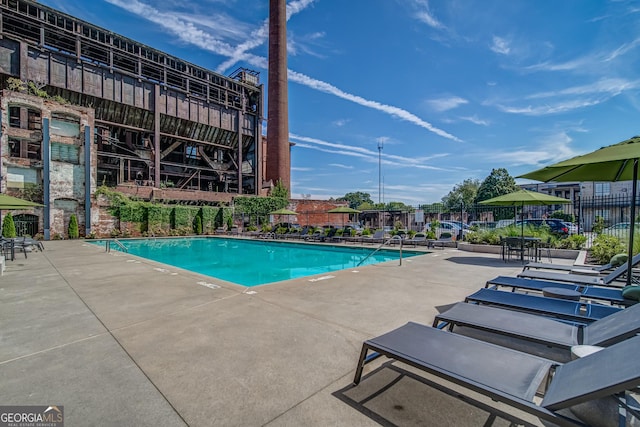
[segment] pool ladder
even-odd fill
[[[395,238],[391,237],[379,245],[374,251],[370,253],[359,262],[356,266],[357,267],[361,266],[364,261],[365,261],[376,253],[392,240]],[[401,267],[402,263],[402,248],[403,244],[402,239],[400,239],[399,258],[399,264]]]
[[[106,252],[110,252],[111,250],[111,243],[115,243],[121,250],[128,253],[128,249],[117,239],[107,239],[105,243],[105,248]]]

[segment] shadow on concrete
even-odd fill
[[[416,425],[416,420],[420,420],[419,425],[439,426],[482,425],[509,426],[510,422],[532,427],[533,425],[469,396],[464,396],[446,386],[395,366],[389,361],[363,377],[359,385],[355,386],[351,384],[332,393],[332,395],[382,426],[391,427],[407,425]]]
[[[490,267],[501,268],[510,268],[519,267],[525,264],[519,261],[508,261],[506,262],[499,258],[493,259],[494,258],[480,257],[466,256],[462,257],[458,256],[453,256],[448,258],[447,257],[447,261],[459,264],[469,265]]]

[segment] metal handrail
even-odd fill
[[[376,253],[392,240],[399,240],[393,238],[396,236],[393,236],[388,239],[387,240],[382,242],[376,249],[361,260],[356,266],[357,267],[361,266],[361,264]],[[399,265],[402,265],[402,253],[403,239],[399,239],[400,240],[400,254]]]
[[[119,248],[128,253],[128,249],[118,240],[114,238],[115,239],[110,239],[106,240],[105,244],[105,248],[106,252],[110,252],[111,250],[111,243],[115,243]]]

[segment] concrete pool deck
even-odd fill
[[[350,388],[362,342],[411,321],[430,324],[439,306],[455,303],[484,285],[485,281],[499,275],[516,275],[522,268],[518,262],[505,263],[494,254],[469,253],[447,248],[404,260],[401,267],[397,261],[251,288],[247,288],[114,251],[80,241],[45,241],[46,250],[9,260],[0,284],[0,405],[64,405],[66,425],[207,426],[369,426],[384,425],[483,426],[489,414],[426,385],[404,365],[380,359],[365,369],[365,378],[358,387]],[[508,425],[508,421],[500,420],[495,425]]]

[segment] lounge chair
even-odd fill
[[[626,262],[605,276],[597,276],[595,277],[586,275],[566,273],[553,272],[538,270],[523,270],[517,277],[546,280],[560,282],[566,282],[587,285],[595,285],[606,286],[606,285],[622,287],[623,284],[616,285],[614,282],[624,276],[627,271],[627,264]]]
[[[482,305],[462,303],[458,303],[446,311],[437,315],[433,323],[434,327],[452,330],[456,327],[467,327],[529,341],[568,350],[575,345],[581,345],[608,346],[637,335],[640,331],[640,305],[635,306],[612,314],[587,325],[575,325],[537,315]]]
[[[609,305],[605,305],[538,296],[483,288],[473,294],[466,297],[465,302],[490,305],[530,312],[557,318],[578,323],[587,324],[622,310],[621,308],[616,307]]]
[[[632,358],[640,352],[640,337],[634,337],[582,358],[562,364],[554,361],[438,329],[410,322],[399,328],[363,343],[354,378],[354,385],[359,384],[365,364],[382,355],[414,367],[441,379],[436,387],[464,400],[477,392],[512,408],[509,413],[517,417],[516,409],[561,426],[587,426],[588,422],[581,422],[570,413],[570,408],[608,396],[613,396],[619,405],[625,405],[623,392],[640,385],[640,364],[630,362]],[[498,408],[484,407],[492,412],[501,413]],[[544,395],[541,401],[535,398],[540,394]]]
[[[580,266],[564,264],[540,263],[533,262],[526,264],[523,268],[523,270],[532,269],[539,269],[571,272],[576,272],[579,274],[583,274],[586,272],[591,271],[595,273],[602,273],[616,268],[609,263],[598,266]],[[631,259],[634,266],[640,262],[640,254],[637,254]]]
[[[360,239],[361,243],[369,243],[373,244],[378,243],[384,243],[385,239],[385,234],[384,230],[378,230],[372,235],[364,236]]]
[[[551,288],[557,288],[580,292],[580,299],[588,299],[604,301],[614,304],[629,306],[637,303],[637,301],[626,299],[622,296],[622,291],[621,289],[575,284],[539,280],[505,276],[499,276],[486,282],[485,288],[491,288],[507,287],[513,290],[520,289],[530,290],[542,292],[546,289]]]
[[[439,247],[443,249],[445,247],[455,247],[456,243],[450,233],[442,233],[440,237],[436,240],[431,240],[430,242],[430,246],[434,248]]]
[[[408,245],[410,244],[416,247],[419,245],[427,245],[427,238],[425,234],[423,233],[416,233],[413,238],[405,239],[403,242],[404,245]]]

